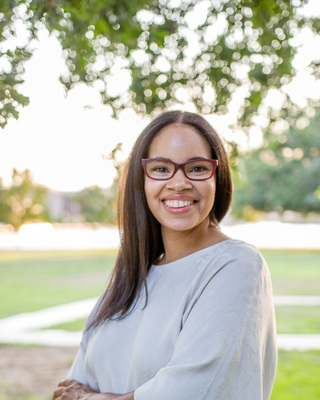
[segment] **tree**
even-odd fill
[[[320,165],[320,111],[318,108],[316,117],[312,119],[309,125],[302,129],[292,127],[285,133],[268,133],[263,146],[240,156],[238,169],[240,176],[236,181],[234,199],[232,209],[235,215],[242,218],[246,216],[248,208],[267,212],[274,210],[291,210],[304,213],[312,212],[320,212]],[[297,126],[302,125],[306,122],[303,118],[297,120]]]
[[[31,174],[29,170],[19,172],[15,169],[13,169],[12,178],[12,184],[9,188],[5,188],[0,184],[0,222],[3,222],[18,227],[26,222],[33,221],[49,221],[49,216],[46,204],[46,189],[44,186],[33,183]]]
[[[7,198],[7,190],[3,184],[2,178],[0,178],[0,223],[7,223],[8,217],[10,210],[10,206],[8,205]]]
[[[2,68],[0,98],[2,105],[0,111],[0,124],[3,128],[10,117],[18,117],[19,106],[28,104],[28,98],[20,94],[18,87],[23,80],[24,63],[32,54],[30,43],[37,38],[38,31],[44,27],[58,38],[64,51],[67,71],[60,79],[68,90],[79,82],[98,85],[103,102],[112,106],[115,113],[126,107],[133,107],[137,112],[148,113],[168,107],[177,102],[182,96],[192,102],[201,113],[225,113],[230,103],[240,88],[245,87],[246,91],[239,118],[243,127],[249,126],[262,105],[264,99],[271,88],[279,89],[283,85],[290,82],[296,72],[291,63],[296,51],[291,42],[292,36],[305,27],[319,33],[320,21],[315,18],[303,18],[296,10],[308,0],[274,1],[262,0],[117,0],[12,0],[1,2],[0,12],[0,40],[3,51],[1,62]],[[129,79],[128,89],[119,93],[110,91],[110,81],[116,70],[126,72]],[[11,49],[8,44],[22,25],[26,31],[27,43]],[[280,114],[286,119],[293,103],[287,95]],[[315,74],[319,73],[319,62],[314,61],[310,66]]]
[[[80,205],[82,216],[86,222],[96,222],[113,224],[117,224],[117,214],[118,192],[121,176],[124,165],[124,163],[118,160],[117,156],[122,150],[122,144],[119,142],[109,155],[105,156],[105,159],[113,161],[114,168],[116,169],[116,175],[110,188],[104,190],[97,186],[90,187],[83,190],[74,197],[75,202]]]
[[[103,189],[97,186],[93,186],[85,189],[75,195],[73,200],[80,205],[81,213],[83,219],[87,222],[94,222],[114,224],[116,223],[116,203],[115,205],[116,199],[112,192]]]

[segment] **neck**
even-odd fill
[[[171,262],[191,254],[197,251],[227,239],[227,237],[221,233],[215,225],[208,220],[204,220],[201,224],[194,228],[187,231],[175,231],[164,228],[162,228],[162,235],[165,252],[160,264],[163,264]]]

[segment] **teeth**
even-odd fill
[[[194,203],[192,202],[194,201],[186,201],[170,200],[166,200],[164,201],[166,205],[172,208],[180,208],[188,206]]]

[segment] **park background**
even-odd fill
[[[118,2],[117,8],[112,2],[91,2],[92,7],[108,6],[113,12],[108,17],[114,31],[101,38],[98,25],[90,22],[91,16],[83,2],[65,2],[65,14],[61,12],[62,2],[44,2],[35,8],[34,2],[22,1],[1,3],[0,17],[5,26],[12,22],[11,30],[2,29],[0,66],[1,70],[0,193],[0,326],[13,317],[68,303],[94,298],[103,292],[116,255],[118,232],[115,226],[117,191],[122,166],[137,136],[150,120],[150,109],[181,109],[201,112],[223,137],[230,156],[235,186],[233,207],[221,226],[227,233],[254,244],[261,250],[270,267],[275,296],[304,298],[307,303],[276,304],[278,335],[303,335],[309,344],[320,332],[320,306],[317,301],[320,291],[320,152],[319,67],[320,53],[319,26],[319,3],[310,0],[304,8],[301,1],[258,2],[252,13],[250,3],[233,1],[157,2],[168,14],[162,14],[171,24],[153,22],[151,2]],[[76,350],[75,346],[42,345],[33,339],[22,341],[2,337],[0,348],[0,400],[49,398],[56,384],[68,371]],[[320,395],[319,380],[320,351],[316,344],[314,349],[280,349],[278,373],[272,400],[318,399]],[[180,45],[176,31],[187,20],[188,34],[181,34],[188,45],[187,56],[197,60],[193,67],[185,61],[190,75],[198,68],[194,78],[183,76],[184,70],[175,70],[175,83],[171,82],[172,53],[167,53],[170,67],[161,59],[153,70],[140,52],[151,50],[159,57],[161,44],[172,52],[171,36]],[[241,15],[259,26],[249,32],[250,40],[235,39],[235,43],[228,42],[218,19],[224,17],[234,29],[241,19],[231,17]],[[107,54],[109,76],[101,75],[105,67],[82,65],[82,60],[90,60],[87,45],[98,38]],[[67,323],[36,327],[35,331],[76,334],[82,329],[85,316],[77,318],[74,312]],[[203,19],[209,9],[221,31],[214,41],[206,40],[213,49],[203,47],[191,33],[208,30],[214,22]],[[103,43],[121,41],[130,48],[130,38],[139,42],[134,56],[135,64],[127,65],[124,47],[115,46],[113,59]],[[64,43],[62,34],[71,21],[78,30],[73,36],[80,39],[83,32],[76,23],[83,22],[87,43]],[[277,39],[271,39],[270,32],[260,32],[258,11],[273,18]],[[295,52],[287,53],[289,32],[282,23],[277,6],[283,17],[298,21],[290,43]],[[142,32],[129,26],[121,28],[128,16],[121,16],[121,7],[129,15],[138,13]],[[242,59],[247,68],[233,72],[229,65]],[[263,54],[259,63],[246,63],[245,56]],[[211,53],[222,56],[214,65],[215,76],[208,65],[213,63]],[[183,20],[173,16],[178,7],[185,12]],[[157,34],[150,45],[144,32]],[[266,41],[260,50],[251,42],[255,40]],[[46,12],[49,17],[35,24],[42,12]],[[128,86],[136,96],[128,103]],[[29,33],[30,26],[36,26],[36,39]],[[182,86],[189,81],[197,82],[198,86]],[[93,76],[83,75],[81,68],[89,70]],[[218,48],[226,42],[229,53]],[[263,49],[269,41],[274,44],[268,49]],[[100,57],[104,54],[96,43]],[[32,54],[23,56],[26,49]],[[208,77],[202,75],[207,69]]]

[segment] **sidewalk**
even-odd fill
[[[40,311],[15,315],[4,319],[0,319],[0,343],[23,344],[32,344],[50,346],[73,347],[78,347],[80,343],[82,333],[52,329],[45,329],[54,325],[87,317],[97,301],[97,297],[45,309]],[[302,351],[315,349],[320,350],[320,334],[278,334],[278,348],[289,351],[294,350],[298,350]],[[275,305],[300,305],[305,306],[320,305],[320,296],[275,296],[274,301]]]
[[[18,314],[4,319],[0,319],[0,343],[25,344],[34,344],[50,346],[63,346],[68,347],[79,346],[82,334],[82,332],[67,331],[54,329],[44,329],[65,322],[74,321],[78,319],[87,317],[99,298],[91,298],[85,300],[73,302],[68,304],[47,308],[39,311],[28,313]]]
[[[99,225],[95,227],[74,224],[65,226],[62,224],[58,227],[49,223],[37,223],[31,224],[23,225],[18,232],[0,232],[0,250],[60,250],[111,249],[118,248],[119,244],[119,233],[117,227]],[[235,239],[239,239],[252,244],[261,249],[316,249],[320,250],[320,224],[303,223],[284,223],[277,221],[262,221],[258,222],[252,222],[229,224],[222,222],[221,229],[225,234]]]

